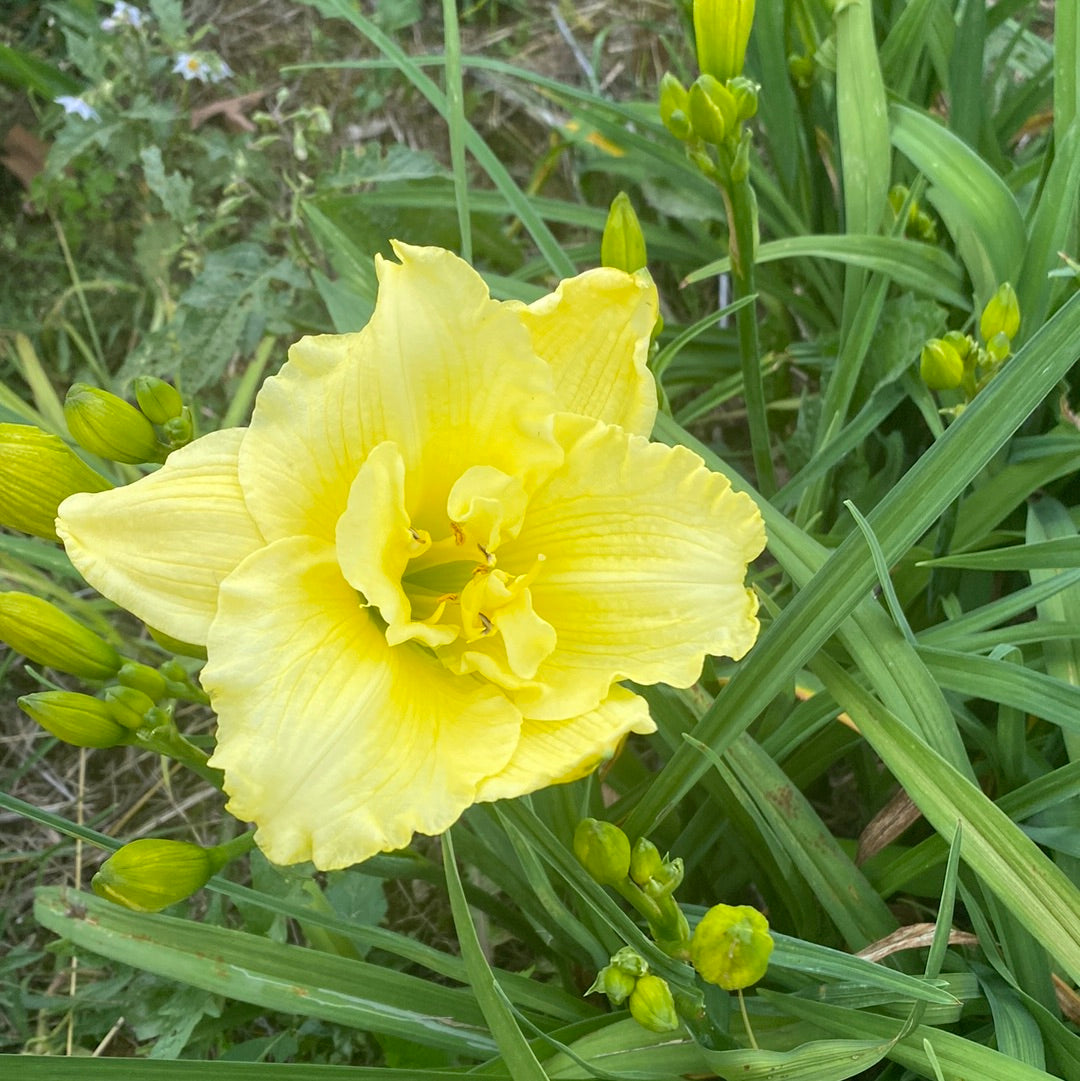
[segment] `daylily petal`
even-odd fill
[[[685,687],[697,680],[705,654],[742,657],[757,636],[756,596],[743,585],[746,564],[761,552],[765,538],[761,517],[749,497],[733,492],[726,478],[707,470],[699,457],[684,447],[667,447],[581,417],[564,414],[557,418],[556,431],[568,454],[563,466],[533,495],[520,536],[500,550],[499,566],[510,573],[524,573],[540,556],[546,559],[529,588],[537,614],[556,628],[558,643],[531,682],[517,689],[505,683],[526,717],[559,720],[595,708],[612,682],[623,679]]]
[[[237,476],[237,459],[245,429],[230,429],[209,434],[172,453],[162,468],[131,484],[101,493],[82,493],[69,497],[58,507],[57,530],[74,565],[90,585],[149,624],[182,641],[203,645],[216,610],[219,583],[250,553],[265,543],[247,509]]]
[[[509,762],[500,772],[482,782],[476,794],[480,802],[520,796],[550,784],[569,782],[587,774],[612,753],[624,736],[631,732],[648,733],[656,730],[644,699],[616,685],[609,695],[595,710],[566,721],[545,721],[527,720],[523,723],[520,741]]]
[[[530,333],[535,351],[550,364],[562,410],[619,425],[634,434],[650,435],[658,408],[655,382],[646,365],[651,336],[658,314],[657,292],[648,274],[629,275],[613,268],[598,268],[561,282],[555,292],[521,310],[521,316]]]
[[[343,867],[408,843],[414,832],[435,834],[447,829],[475,798],[477,784],[503,769],[519,739],[520,715],[505,697],[478,679],[453,676],[425,649],[410,643],[390,648],[375,617],[341,575],[333,547],[311,537],[281,539],[250,556],[222,585],[218,613],[208,638],[209,661],[201,677],[219,717],[218,746],[210,762],[224,770],[231,814],[258,824],[257,841],[270,860],[284,864],[310,859],[322,870]]]
[[[401,264],[378,259],[379,295],[371,322],[358,334],[306,337],[290,351],[290,359],[277,376],[266,381],[259,396],[240,464],[241,480],[252,511],[268,539],[305,534],[333,540],[336,521],[346,506],[352,481],[371,449],[387,440],[397,443],[406,468],[406,503],[414,524],[435,534],[434,524],[445,520],[446,499],[455,481],[472,465],[492,466],[530,486],[561,460],[561,453],[551,434],[551,415],[557,407],[549,368],[535,355],[518,313],[490,298],[484,281],[463,260],[446,251],[395,244]]]

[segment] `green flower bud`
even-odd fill
[[[988,340],[986,346],[986,350],[995,365],[1002,363],[1011,354],[1011,343],[1009,338],[1004,331],[999,331]]]
[[[667,71],[661,79],[659,91],[659,109],[662,122],[675,137],[685,141],[691,138],[693,133],[688,116],[688,92],[674,75]]]
[[[196,645],[176,639],[151,626],[146,627],[154,641],[172,653],[193,657],[203,660],[207,660],[207,654],[205,646]],[[162,670],[168,680],[174,678],[166,673],[163,668]]]
[[[616,268],[631,274],[645,267],[647,262],[645,241],[640,224],[629,197],[621,190],[612,201],[601,242],[601,265]]]
[[[111,678],[121,666],[122,660],[117,651],[96,634],[49,602],[33,595],[17,592],[0,593],[0,640],[35,663],[86,679],[101,680]]]
[[[663,861],[659,870],[644,886],[645,893],[654,899],[670,896],[681,883],[684,875],[684,867],[682,859],[678,857],[673,859]]]
[[[788,57],[788,68],[790,77],[798,88],[806,90],[812,86],[815,72],[815,65],[812,56],[804,56],[793,54]]]
[[[724,141],[728,134],[733,132],[738,121],[738,110],[734,97],[726,87],[710,75],[701,75],[690,88],[688,96],[689,115],[695,134],[707,142],[718,145]]]
[[[774,944],[765,917],[757,910],[748,906],[730,906],[721,904],[710,908],[694,931],[690,949],[692,963],[703,979],[730,991],[749,987],[764,976]]]
[[[591,818],[585,818],[577,825],[573,841],[573,850],[580,863],[599,884],[614,885],[620,883],[627,877],[630,864],[630,843],[625,833],[612,823]]]
[[[146,715],[155,705],[154,701],[142,691],[130,686],[113,686],[105,689],[104,698],[114,721],[128,729],[137,730],[146,724]]]
[[[741,74],[754,14],[755,0],[693,0],[693,16],[698,64],[701,72],[725,81]]]
[[[50,541],[59,541],[54,527],[58,507],[68,496],[80,492],[102,492],[112,487],[110,482],[93,470],[58,437],[31,425],[19,424],[0,424],[0,524]]]
[[[937,390],[954,389],[960,385],[964,372],[964,361],[949,343],[939,339],[930,339],[922,349],[920,360],[920,373],[923,380],[930,389]]]
[[[168,696],[168,689],[166,680],[162,673],[150,666],[133,661],[126,661],[116,674],[117,681],[123,686],[136,689],[141,692],[155,703]]]
[[[106,748],[132,742],[130,733],[114,719],[108,705],[99,699],[82,693],[63,691],[46,691],[24,696],[18,699],[19,707],[54,736],[64,742],[81,747]]]
[[[172,385],[156,377],[144,375],[134,378],[134,391],[139,408],[153,424],[160,425],[180,416],[184,408],[183,400],[178,390]]]
[[[1000,285],[983,310],[980,320],[980,335],[987,344],[999,333],[1004,334],[1007,340],[1011,342],[1018,332],[1021,318],[1017,296],[1011,284],[1006,282]]]
[[[658,850],[654,844],[646,838],[642,837],[635,842],[631,853],[630,876],[639,886],[644,886],[652,878],[662,873],[663,863]]]
[[[637,1022],[650,1031],[660,1033],[675,1031],[680,1027],[680,1023],[671,989],[665,980],[654,975],[646,975],[638,979],[629,997],[628,1004],[631,1015]]]
[[[104,390],[82,383],[74,383],[69,390],[64,405],[65,419],[72,436],[79,444],[92,453],[117,462],[134,463],[155,462],[163,460],[162,448],[158,441],[151,423],[144,415],[124,400]]]
[[[92,880],[92,889],[100,896],[135,911],[156,912],[184,899],[203,887],[223,864],[217,851],[188,842],[153,839],[140,839],[125,845],[106,860]]]
[[[186,406],[180,416],[171,418],[164,423],[163,431],[171,449],[177,449],[188,444],[192,439],[194,433],[190,410]]]
[[[976,349],[976,343],[967,335],[955,330],[952,330],[945,333],[941,340],[951,346],[962,359],[966,360],[971,352]]]
[[[748,120],[757,113],[760,85],[742,76],[737,76],[728,82],[728,87],[736,103],[737,117],[739,121]]]
[[[599,971],[595,980],[585,994],[597,993],[601,992],[606,994],[613,1006],[621,1006],[627,999],[635,988],[636,978],[614,965],[608,965]]]
[[[635,950],[629,946],[623,946],[610,959],[612,965],[628,975],[638,978],[645,975],[649,969],[647,961]]]

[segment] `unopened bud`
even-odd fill
[[[637,981],[635,977],[614,965],[609,965],[601,969],[593,983],[584,994],[599,993],[605,993],[613,1006],[621,1006],[631,994]]]
[[[144,664],[133,661],[126,661],[116,674],[117,681],[123,686],[133,688],[141,692],[155,703],[168,696],[168,689],[165,677],[156,669]]]
[[[959,386],[964,374],[964,362],[955,349],[947,342],[940,339],[931,339],[923,347],[920,358],[920,374],[923,380],[930,389],[937,390],[953,389]]]
[[[986,344],[986,351],[995,364],[1000,364],[1011,354],[1011,344],[1010,340],[1004,331],[1000,331],[989,339]]]
[[[1007,282],[1000,285],[983,310],[980,320],[980,333],[983,340],[988,345],[997,334],[1004,334],[1009,343],[1016,336],[1020,325],[1020,313],[1017,295],[1011,284]]]
[[[738,120],[738,110],[734,97],[724,85],[710,75],[704,73],[691,85],[688,95],[689,115],[695,134],[708,143],[719,145],[734,130]]]
[[[580,863],[599,884],[614,885],[626,879],[630,864],[630,843],[625,833],[612,823],[586,817],[577,825],[573,841],[573,850]]]
[[[646,838],[640,837],[634,844],[631,855],[630,876],[639,886],[643,886],[652,878],[661,873],[663,865],[659,852],[655,845]]]
[[[177,417],[171,418],[163,424],[163,431],[171,449],[177,449],[188,444],[192,439],[194,433],[190,410],[185,406],[183,412]]]
[[[659,977],[649,974],[638,979],[628,1000],[628,1004],[631,1015],[637,1022],[650,1031],[660,1033],[675,1031],[681,1026],[671,990],[666,981]]]
[[[693,18],[699,70],[723,82],[742,73],[755,7],[755,0],[693,0]]]
[[[646,974],[650,968],[644,957],[630,946],[623,946],[610,959],[612,965],[629,975],[638,978]]]
[[[95,633],[46,600],[32,595],[18,592],[0,593],[0,640],[35,663],[85,679],[104,680],[113,677],[123,663],[117,651]]]
[[[135,378],[133,386],[139,408],[153,424],[163,425],[170,420],[180,416],[184,408],[183,400],[178,390],[171,384],[152,376],[144,375]]]
[[[104,692],[104,698],[114,720],[128,729],[137,730],[145,725],[148,712],[156,706],[154,700],[138,689],[128,686],[110,686]]]
[[[688,92],[674,75],[667,71],[661,79],[659,90],[659,108],[661,119],[666,128],[677,138],[686,141],[694,135],[689,118]]]
[[[93,470],[58,437],[31,425],[0,423],[0,525],[56,542],[55,521],[59,504],[70,495],[80,492],[101,492],[113,487],[109,481]]]
[[[670,896],[681,883],[684,875],[684,869],[683,860],[679,857],[663,861],[659,869],[644,886],[646,894],[654,899]]]
[[[72,436],[85,449],[106,459],[130,464],[162,461],[162,450],[150,421],[129,403],[107,391],[82,383],[74,383],[69,390],[64,405],[65,419]]]
[[[123,846],[104,863],[92,879],[92,888],[98,895],[135,911],[156,912],[186,898],[203,887],[222,864],[217,852],[189,842],[153,839],[140,839]]]
[[[737,119],[741,121],[749,119],[756,114],[758,106],[758,99],[760,88],[758,84],[742,76],[737,76],[728,82],[728,87],[736,103],[737,113]]]
[[[765,974],[774,944],[765,917],[751,906],[730,906],[720,904],[709,909],[694,931],[690,949],[692,963],[703,979],[730,991],[750,987]]]
[[[620,191],[612,201],[601,242],[601,265],[615,268],[631,274],[645,267],[647,262],[646,245],[640,224],[629,197],[625,192]]]
[[[82,693],[63,691],[46,691],[24,696],[18,699],[18,706],[51,734],[64,742],[81,747],[106,748],[132,742],[130,733],[114,719],[108,705],[99,699]]]

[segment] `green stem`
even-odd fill
[[[147,733],[144,744],[148,749],[171,758],[190,769],[215,787],[221,789],[223,785],[223,776],[221,771],[208,766],[208,755],[189,741],[172,725],[162,725]]]
[[[766,499],[776,492],[776,480],[771,455],[755,306],[750,304],[737,309],[736,321],[752,454],[759,490]],[[729,241],[735,297],[739,300],[756,295],[755,258],[757,231],[756,200],[748,176],[738,180],[731,179],[721,185],[729,224]]]

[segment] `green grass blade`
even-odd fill
[[[189,985],[268,1008],[391,1035],[473,1058],[486,1058],[497,1049],[485,1027],[483,1014],[467,994],[389,969],[304,948],[281,944],[255,935],[166,916],[131,912],[94,896],[58,888],[43,888],[36,894],[34,912],[39,923],[85,949]]]
[[[936,831],[946,839],[951,838],[959,822],[963,822],[962,858],[1012,913],[1074,979],[1080,977],[1080,890],[971,782],[934,753],[823,653],[815,661],[816,672],[831,692],[848,711],[862,733]]]
[[[789,1052],[760,1050],[704,1051],[707,1062],[721,1077],[745,1079],[749,1081],[842,1081],[868,1070],[885,1057],[891,1045],[888,1041],[866,1041],[841,1039],[817,1041],[805,1044]]]
[[[888,560],[896,560],[953,501],[1072,366],[1080,333],[1080,297],[1074,297],[1024,348],[867,517]],[[774,557],[801,582],[805,571],[817,572],[766,631],[692,734],[721,754],[724,744],[744,729],[790,682],[795,671],[834,633],[872,587],[875,577],[872,558],[860,535],[848,537],[826,560],[819,546],[758,497]],[[651,824],[691,786],[705,768],[691,747],[675,753],[634,809],[628,823],[632,833],[648,834]],[[742,479],[704,446],[661,415],[655,428],[659,437],[691,446],[714,468],[727,475],[736,489],[753,492]]]
[[[893,144],[930,180],[929,198],[941,214],[971,275],[980,304],[986,302],[998,284],[1015,278],[1018,254],[1026,249],[1026,233],[1016,200],[999,176],[970,148],[930,116],[900,105],[891,107]]]
[[[554,273],[560,277],[574,276],[575,268],[544,221],[481,136],[471,124],[463,120],[463,139],[466,147],[488,175],[527,230]],[[350,23],[390,60],[445,120],[449,118],[449,105],[445,94],[401,48],[373,22],[361,14],[358,8],[344,0],[302,0],[328,17],[341,18]]]
[[[455,198],[461,242],[461,256],[466,261],[472,263],[472,233],[469,200],[469,180],[466,167],[465,149],[467,121],[465,111],[460,32],[455,0],[443,0],[443,32],[448,126],[452,172],[454,178]]]
[[[919,561],[918,565],[925,567],[939,566],[990,571],[1080,568],[1080,537],[1064,537],[995,549],[949,556]]]
[[[499,1048],[502,1058],[516,1081],[547,1081],[548,1076],[538,1061],[518,1025],[483,954],[456,866],[452,836],[449,830],[443,837],[443,860],[452,914],[471,989]]]
[[[222,1062],[183,1060],[168,1061],[139,1058],[97,1058],[0,1054],[0,1075],[7,1081],[142,1081],[420,1081],[461,1076],[463,1071],[413,1068],[403,1069],[371,1067],[248,1062]]]

